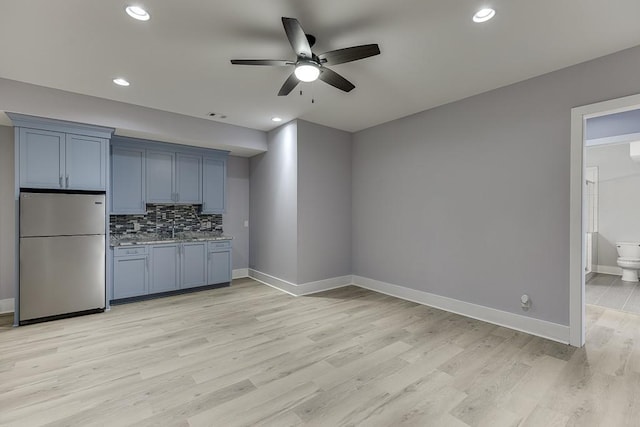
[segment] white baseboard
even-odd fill
[[[238,269],[234,269],[232,272],[232,279],[236,279],[249,277],[249,273],[248,268],[242,268]]]
[[[299,284],[292,283],[253,269],[249,269],[249,277],[267,285],[294,296],[298,296],[307,295],[346,286],[353,284],[351,275],[332,278],[318,281]]]
[[[359,276],[344,276],[296,285],[292,283],[253,269],[249,269],[249,277],[274,288],[294,296],[301,296],[346,286],[353,285],[402,299],[437,308],[450,312],[545,338],[562,343],[568,344],[570,335],[568,326],[474,304],[458,300],[379,281]]]
[[[13,313],[15,309],[15,299],[13,298],[7,298],[9,299],[4,299],[0,300],[0,314],[11,313]]]
[[[622,276],[622,270],[620,267],[616,266],[596,265],[595,270],[598,273],[616,275]]]
[[[354,285],[406,300],[429,306],[501,326],[538,336],[566,344],[569,343],[569,326],[554,323],[491,308],[408,288],[354,275],[353,280]]]

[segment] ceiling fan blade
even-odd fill
[[[282,17],[282,22],[288,39],[295,53],[300,57],[312,58],[311,48],[304,31],[297,19],[292,18]]]
[[[322,64],[333,65],[355,61],[380,54],[379,46],[376,44],[370,44],[366,45],[363,45],[340,49],[324,53],[318,56]]]
[[[272,66],[282,66],[295,65],[295,62],[290,61],[286,60],[265,60],[253,59],[249,60],[239,59],[233,59],[230,63],[237,65],[249,65]]]
[[[333,86],[346,92],[349,92],[356,87],[355,86],[339,74],[327,68],[322,67],[319,79]]]
[[[278,91],[278,96],[285,96],[287,95],[298,85],[299,81],[297,77],[296,78],[295,73],[292,73],[287,79],[282,86],[279,92]]]

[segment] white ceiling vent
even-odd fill
[[[632,143],[631,141],[629,145],[630,149],[630,156],[633,161],[640,163],[640,141],[633,141]]]

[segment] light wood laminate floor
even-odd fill
[[[17,328],[0,328],[0,425],[121,426],[225,426],[248,425],[279,426],[597,426],[639,426],[640,414],[640,318],[631,314],[590,306],[588,310],[587,345],[582,350],[359,288],[347,287],[297,299],[248,279],[235,281],[232,287],[119,306],[106,313]]]

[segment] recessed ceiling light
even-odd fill
[[[149,14],[146,10],[141,7],[137,6],[127,6],[125,10],[128,15],[133,18],[137,20],[144,21],[146,21],[150,19],[150,15]]]
[[[473,17],[473,21],[477,23],[480,23],[488,21],[494,17],[496,13],[494,9],[488,8],[483,8],[475,13]]]
[[[114,83],[120,86],[129,86],[130,84],[126,79],[122,78],[116,78],[112,80]]]
[[[272,120],[274,122],[281,122],[282,120],[282,118],[278,117],[272,117],[271,121]]]

